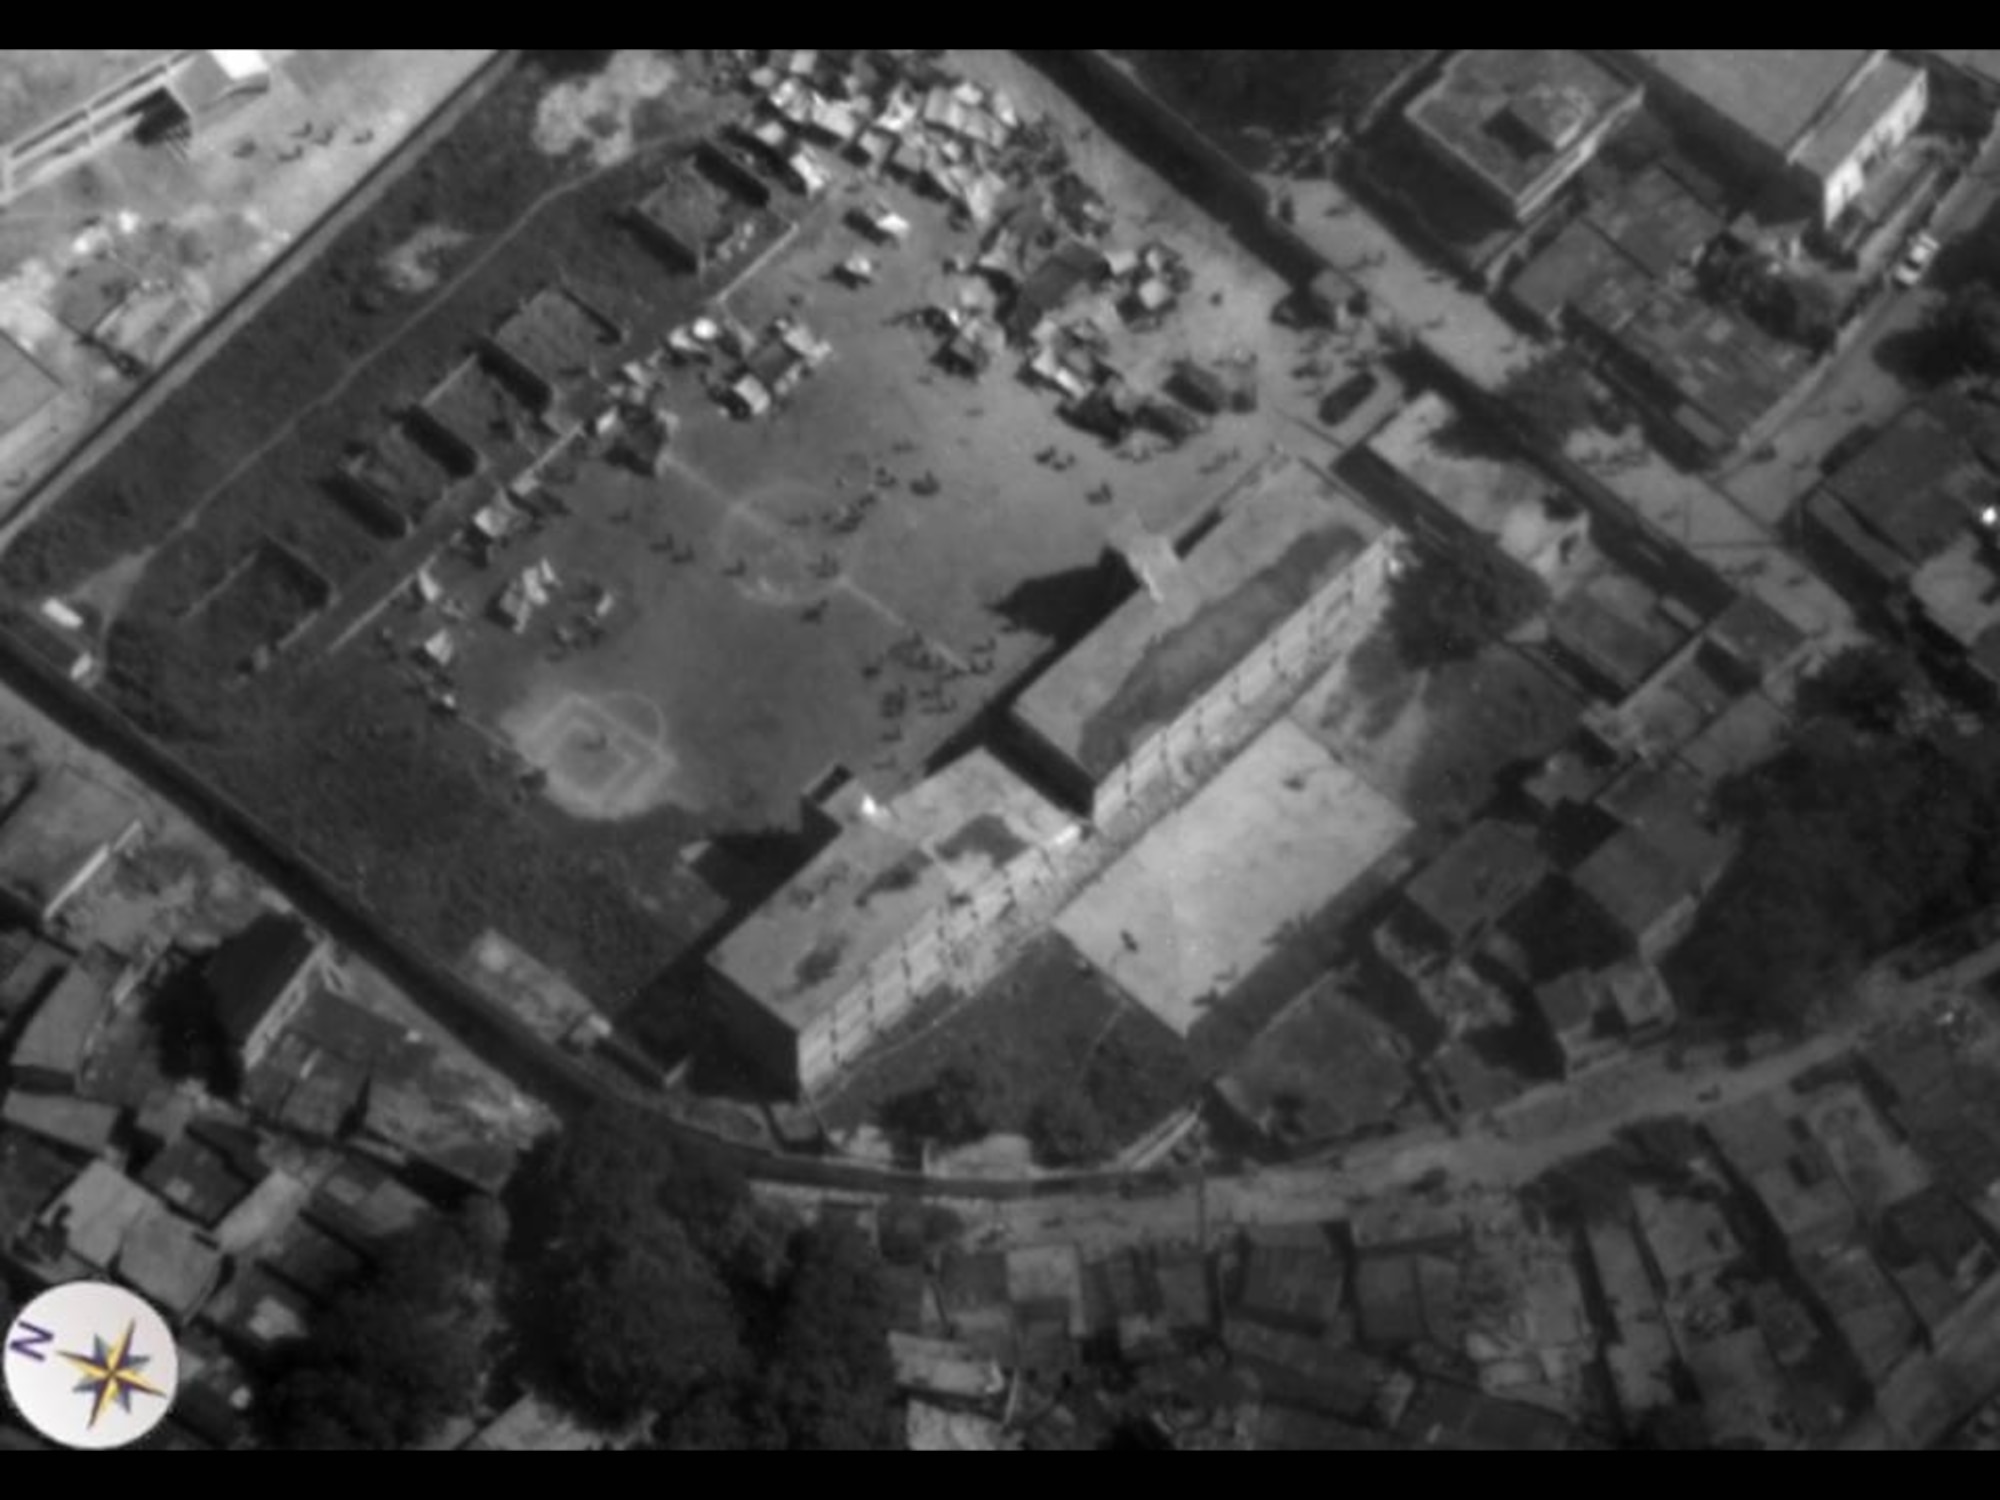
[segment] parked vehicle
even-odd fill
[[[1319,421],[1327,427],[1337,426],[1353,415],[1380,387],[1380,377],[1371,370],[1362,370],[1350,376],[1332,389],[1321,401],[1318,411]]]
[[[1892,272],[1892,278],[1899,287],[1912,288],[1924,277],[1941,247],[1937,239],[1927,232],[1920,232],[1912,240]]]

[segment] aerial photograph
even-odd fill
[[[2000,49],[0,49],[0,1450],[1325,1451],[2000,1450]]]

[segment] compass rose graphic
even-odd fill
[[[136,1354],[132,1348],[136,1324],[129,1321],[115,1343],[108,1346],[103,1338],[92,1335],[93,1352],[88,1356],[63,1351],[60,1356],[84,1376],[73,1389],[79,1394],[87,1393],[93,1397],[89,1425],[93,1429],[114,1402],[122,1411],[131,1412],[134,1393],[165,1399],[167,1393],[151,1383],[141,1372],[151,1363],[150,1357]]]
[[[6,1398],[19,1418],[41,1436],[65,1447],[96,1450],[120,1448],[142,1441],[167,1418],[180,1382],[179,1354],[171,1327],[143,1297],[111,1283],[78,1281],[51,1288],[32,1300],[5,1329],[0,1351]]]

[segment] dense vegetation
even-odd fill
[[[1589,429],[1595,422],[1594,393],[1588,372],[1575,355],[1561,350],[1543,355],[1508,376],[1498,392],[1520,422],[1538,439],[1560,450],[1573,435]]]
[[[1025,1135],[1041,1165],[1056,1168],[1095,1165],[1192,1096],[1197,1081],[1185,1052],[1163,1029],[1121,1021],[1106,1030],[1101,1019],[1085,1030],[1078,1017],[1039,1038],[1026,1020],[1027,1037],[1015,1043],[983,1039],[976,1016],[970,1028],[958,1028],[970,1032],[921,1078],[879,1098],[874,1113],[878,1123],[912,1153],[926,1145],[950,1151],[1000,1133]],[[1052,1057],[1041,1049],[1049,1041],[1057,1043]]]
[[[1546,600],[1537,581],[1509,562],[1484,551],[1423,549],[1395,580],[1386,619],[1388,633],[1404,666],[1414,672],[1469,659],[1528,620]]]
[[[505,1215],[483,1200],[453,1219],[433,1221],[392,1244],[368,1277],[335,1299],[317,1322],[315,1339],[284,1358],[262,1408],[269,1437],[286,1449],[399,1449],[430,1437],[444,1421],[475,1409],[483,1395],[496,1328],[496,1286],[506,1232]]]
[[[448,961],[487,925],[499,925],[612,1005],[651,983],[711,914],[689,900],[674,857],[690,831],[668,815],[610,829],[579,829],[526,795],[509,767],[489,761],[471,737],[435,720],[358,648],[304,670],[285,660],[259,678],[236,678],[255,647],[278,638],[321,601],[292,574],[254,567],[204,602],[269,537],[349,598],[381,590],[394,575],[386,549],[326,487],[338,464],[441,378],[473,340],[534,289],[560,279],[627,324],[668,314],[663,273],[617,218],[668,167],[672,152],[644,154],[602,176],[528,144],[536,104],[551,75],[586,66],[595,54],[549,54],[520,68],[207,366],[0,559],[0,584],[20,602],[78,588],[114,562],[151,551],[108,636],[106,693],[121,711],[237,799],[399,929]],[[466,237],[436,258],[444,285],[416,291],[387,277],[384,256],[420,231],[439,227]],[[575,191],[502,247],[498,241],[553,187]],[[194,504],[213,493],[197,524],[179,530]],[[491,252],[472,276],[450,280]]]
[[[1742,851],[1670,964],[1677,989],[1697,1013],[1730,1026],[1801,1025],[1821,1012],[1863,965],[1883,952],[2000,900],[2000,737],[1990,730],[1971,735],[1924,715],[1915,673],[1897,658],[1870,653],[1836,660],[1800,698],[1809,720],[1786,755],[1724,789],[1722,811],[1742,831]]]
[[[535,1377],[579,1413],[612,1427],[650,1416],[653,1442],[670,1449],[860,1449],[898,1446],[898,1411],[886,1340],[892,1314],[881,1261],[872,1245],[849,1225],[827,1221],[802,1230],[756,1206],[736,1179],[675,1151],[647,1121],[607,1110],[581,1120],[528,1167],[518,1194],[519,1330]]]
[[[1956,370],[1992,374],[2000,371],[2000,292],[1990,280],[1973,279],[1958,289],[1939,313],[1938,325],[1943,355]]]

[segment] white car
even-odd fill
[[[1939,242],[1929,233],[1923,232],[1914,237],[1892,272],[1892,276],[1897,285],[1906,288],[1913,287],[1923,278],[1940,248]]]

